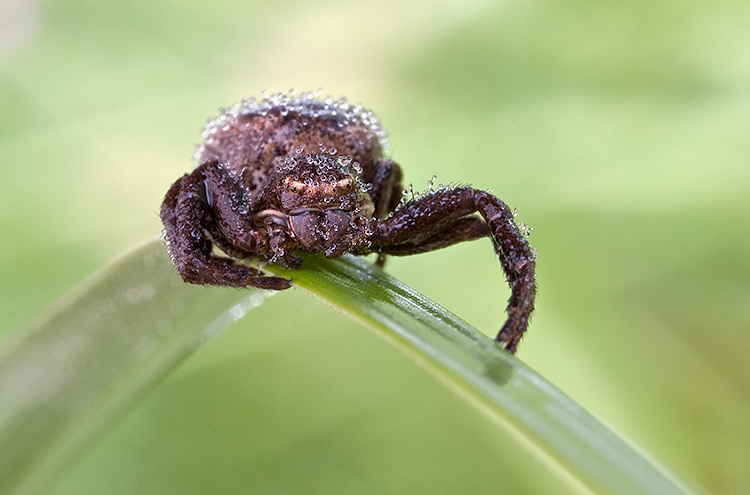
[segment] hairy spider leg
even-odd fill
[[[283,278],[265,276],[257,269],[247,266],[234,264],[230,259],[217,257],[212,254],[212,241],[210,237],[210,219],[216,216],[220,229],[231,224],[219,215],[214,215],[207,194],[207,184],[215,179],[205,172],[212,162],[207,162],[181,178],[170,188],[163,202],[160,215],[164,224],[172,260],[183,280],[190,283],[241,287],[252,286],[258,288],[280,290],[290,288],[291,282]]]
[[[451,224],[449,223],[428,237],[416,243],[409,242],[399,243],[391,245],[379,245],[376,249],[374,243],[372,248],[394,256],[408,256],[428,252],[447,247],[459,243],[478,239],[491,236],[486,221],[475,215],[471,214],[457,219]]]
[[[387,159],[380,159],[375,164],[373,168],[372,177],[365,178],[371,185],[369,192],[375,208],[374,217],[379,218],[384,218],[398,207],[401,201],[402,191],[402,172],[400,166],[396,163]]]
[[[207,222],[207,230],[211,234],[211,241],[220,249],[230,256],[237,258],[257,258],[267,260],[272,259],[289,268],[298,268],[302,261],[290,252],[298,246],[289,237],[286,232],[277,225],[265,226],[255,226],[247,214],[251,209],[251,201],[246,195],[239,182],[231,178],[227,169],[215,159],[206,161],[197,168],[203,174],[208,202],[216,224],[212,230],[212,222]],[[221,201],[212,201],[212,198],[221,198]]]
[[[398,207],[401,201],[402,193],[402,172],[400,166],[396,163],[387,159],[380,159],[375,164],[372,170],[372,177],[362,177],[371,184],[369,192],[372,199],[375,209],[373,216],[379,219],[385,218]],[[380,253],[376,262],[377,265],[382,268],[385,264],[386,258],[386,254]]]
[[[528,325],[528,321],[533,310],[536,291],[534,275],[535,259],[528,242],[515,223],[511,209],[503,202],[488,192],[467,187],[439,190],[400,206],[389,218],[376,223],[374,233],[369,239],[372,243],[370,249],[381,254],[408,255],[420,253],[487,236],[491,238],[507,280],[511,288],[511,295],[507,308],[508,318],[495,339],[511,352],[514,352]],[[477,212],[482,218],[476,217]]]

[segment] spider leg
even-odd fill
[[[490,237],[512,292],[507,307],[508,318],[496,338],[509,352],[514,352],[528,325],[528,321],[533,310],[536,291],[535,280],[535,257],[526,238],[515,223],[511,209],[499,199],[487,192],[467,187],[460,187],[436,192],[407,203],[398,209],[388,218],[376,223],[375,231],[370,238],[372,251],[396,255],[414,254],[442,248],[459,242],[471,240],[486,236]],[[476,212],[483,218],[475,217]]]
[[[248,210],[249,202],[244,191],[237,181],[232,179],[226,169],[216,160],[208,160],[195,169],[203,174],[207,198],[213,215],[214,222],[207,224],[206,229],[212,242],[222,251],[235,258],[254,258],[271,259],[289,268],[298,268],[301,264],[301,260],[290,252],[297,246],[292,242],[290,243],[287,234],[281,229],[263,226],[257,228],[248,221],[245,214]],[[221,197],[223,201],[210,201],[214,197]]]
[[[374,218],[384,218],[394,211],[401,201],[402,193],[402,184],[401,186],[402,172],[400,166],[391,160],[381,159],[376,162],[371,178],[367,179],[371,186],[369,193],[373,201],[375,207]]]
[[[164,223],[166,236],[173,262],[182,278],[187,282],[198,284],[225,285],[236,287],[252,286],[257,288],[281,290],[291,287],[291,282],[283,278],[263,276],[261,272],[255,268],[234,264],[230,259],[215,257],[212,253],[212,242],[207,234],[211,231],[210,224],[214,216],[211,210],[206,193],[206,178],[200,166],[192,173],[181,178],[169,189],[161,208],[161,217]]]
[[[365,178],[371,185],[369,193],[375,206],[374,217],[380,219],[387,217],[391,212],[395,210],[401,201],[402,193],[402,184],[401,186],[402,172],[400,166],[396,163],[387,159],[381,159],[376,162],[372,172],[372,177]],[[381,268],[385,265],[386,257],[385,253],[379,253],[376,263]]]
[[[535,256],[525,236],[514,221],[512,210],[503,202],[494,196],[484,191],[478,191],[476,195],[478,209],[487,222],[490,229],[495,250],[499,257],[512,291],[507,308],[508,318],[495,339],[504,343],[509,352],[514,352],[528,325],[530,316],[534,309],[534,302],[536,294],[535,271]]]
[[[415,244],[410,243],[394,244],[380,247],[379,254],[384,254],[396,256],[407,256],[432,251],[453,245],[461,242],[470,241],[489,236],[489,232],[486,222],[482,219],[474,215],[459,218],[456,222],[431,236]]]

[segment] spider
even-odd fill
[[[489,236],[512,291],[507,308],[508,317],[496,338],[510,353],[515,352],[535,305],[535,256],[524,233],[514,221],[514,213],[503,201],[486,191],[464,186],[445,186],[408,200],[402,190],[402,168],[383,154],[387,146],[386,133],[373,113],[342,99],[335,101],[310,92],[297,95],[292,93],[242,101],[207,124],[204,134],[205,142],[196,151],[196,169],[176,180],[167,193],[160,211],[172,260],[184,282],[280,290],[290,288],[291,280],[264,274],[260,269],[235,262],[240,258],[275,263],[294,269],[302,262],[295,252],[322,253],[333,259],[347,253],[358,255],[377,253],[380,267],[388,255],[402,256],[417,254]],[[214,246],[229,257],[214,254]]]

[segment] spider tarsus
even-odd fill
[[[382,269],[385,265],[387,258],[386,254],[379,253],[375,263],[375,265]]]

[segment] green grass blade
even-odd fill
[[[208,340],[249,309],[262,301],[264,294],[257,290],[240,291],[221,287],[202,287],[185,284],[176,275],[160,242],[151,242],[120,259],[20,332],[0,349],[0,493],[37,494],[69,469],[83,451],[102,435],[149,390],[164,378],[203,342]]]
[[[147,392],[204,341],[263,300],[262,291],[192,286],[182,283],[175,274],[161,243],[153,242],[124,257],[0,350],[0,493],[37,493],[69,468],[79,455]],[[623,441],[600,422],[516,358],[501,350],[491,340],[442,308],[360,258],[347,257],[337,260],[309,257],[300,271],[288,272],[277,266],[266,267],[279,275],[292,277],[297,285],[354,317],[405,352],[516,438],[521,446],[538,455],[542,466],[558,473],[561,480],[597,493],[647,493],[674,494],[691,493],[689,489]]]
[[[547,469],[555,470],[563,480],[588,489],[593,493],[624,494],[679,494],[694,493],[691,489],[626,443],[598,420],[517,358],[504,351],[486,336],[435,303],[361,258],[347,257],[335,261],[317,257],[305,260],[305,270],[292,272],[269,266],[277,274],[293,278],[296,284],[359,320],[422,365],[517,439],[520,445],[532,451]]]

